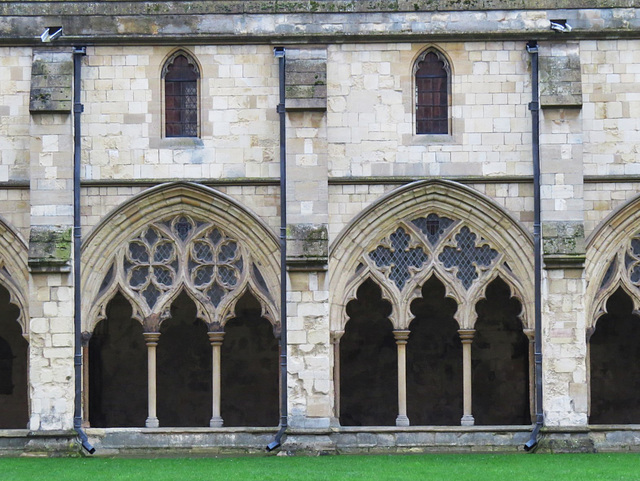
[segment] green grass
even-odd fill
[[[368,481],[387,480],[519,481],[587,481],[640,480],[640,454],[528,454],[494,455],[474,454],[462,455],[447,454],[439,455],[280,457],[145,459],[66,458],[59,459],[23,458],[0,458],[0,481],[51,481],[64,480],[103,481],[133,481],[234,480],[285,481],[364,480]]]

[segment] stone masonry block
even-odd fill
[[[63,51],[57,51],[53,52],[36,50],[33,54],[33,60],[31,76],[31,87],[29,108],[31,112],[45,113],[50,112],[59,112],[70,113],[72,105],[72,82],[73,66],[72,53]]]
[[[70,228],[55,226],[33,226],[31,229],[29,243],[29,266],[32,272],[69,272],[71,263],[72,233]]]
[[[547,45],[541,45],[540,62],[540,84],[541,90],[540,99],[542,107],[582,107],[582,92],[581,67],[578,42],[567,42],[565,43],[552,43],[549,49]]]

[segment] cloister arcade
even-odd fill
[[[526,425],[532,422],[533,391],[531,240],[529,234],[492,200],[459,185],[443,181],[421,183],[392,191],[355,218],[332,243],[330,271],[330,315],[335,419],[341,426],[383,426]],[[271,230],[235,201],[211,189],[187,184],[173,184],[149,190],[131,199],[90,232],[83,245],[83,274],[84,418],[91,427],[182,427],[275,426],[278,420],[279,290],[278,242]],[[587,335],[591,424],[636,424],[640,415],[635,399],[639,389],[640,285],[640,199],[614,212],[589,239],[586,270],[588,311]],[[29,352],[29,330],[40,322],[28,317],[23,240],[3,223],[0,283],[0,429],[25,428],[29,418],[29,370],[38,365]]]

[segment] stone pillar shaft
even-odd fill
[[[157,409],[156,364],[156,348],[159,340],[160,334],[159,332],[146,332],[142,334],[144,336],[148,351],[148,417],[145,423],[146,427],[159,427],[159,421],[157,415]]]
[[[398,415],[396,421],[396,426],[409,426],[410,422],[407,413],[406,380],[406,346],[410,332],[409,330],[394,330],[393,332],[396,340],[398,355]]]
[[[473,329],[462,329],[458,331],[461,339],[463,350],[463,416],[461,420],[461,425],[466,426],[474,425],[474,419],[472,413],[472,382],[471,359],[471,345],[475,332]]]
[[[225,332],[208,332],[209,339],[212,347],[212,417],[210,421],[210,427],[223,427],[223,420],[221,416],[221,347]]]

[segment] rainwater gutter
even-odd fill
[[[285,100],[286,96],[285,85],[285,48],[276,46],[273,53],[279,62],[279,102],[277,108],[280,121],[280,186],[281,214],[280,237],[281,259],[281,273],[280,336],[280,416],[280,427],[272,442],[267,445],[266,450],[269,452],[280,447],[282,442],[282,438],[286,431],[288,420],[287,375],[287,272],[286,265],[287,255],[286,248],[287,232],[286,187],[286,121]]]
[[[90,454],[95,453],[95,448],[90,444],[87,436],[82,427],[82,356],[81,315],[81,233],[80,200],[81,145],[81,114],[84,109],[81,99],[81,71],[82,57],[86,55],[86,47],[73,47],[73,66],[74,70],[73,83],[73,114],[74,122],[73,129],[74,143],[73,160],[74,164],[73,179],[74,209],[73,246],[74,284],[74,363],[75,385],[74,414],[74,429],[77,433],[82,447]]]
[[[536,422],[530,438],[524,446],[525,451],[530,451],[537,446],[539,434],[544,422],[542,379],[542,319],[541,312],[542,308],[541,295],[542,269],[541,228],[541,203],[540,180],[540,158],[539,111],[540,107],[539,96],[539,84],[538,45],[536,41],[530,41],[525,48],[531,56],[532,73],[531,71],[532,101],[528,106],[532,116],[532,150],[534,193],[534,223],[533,227],[534,241],[534,270],[535,274],[534,287],[534,320],[535,324],[534,345],[535,375],[535,408]]]

